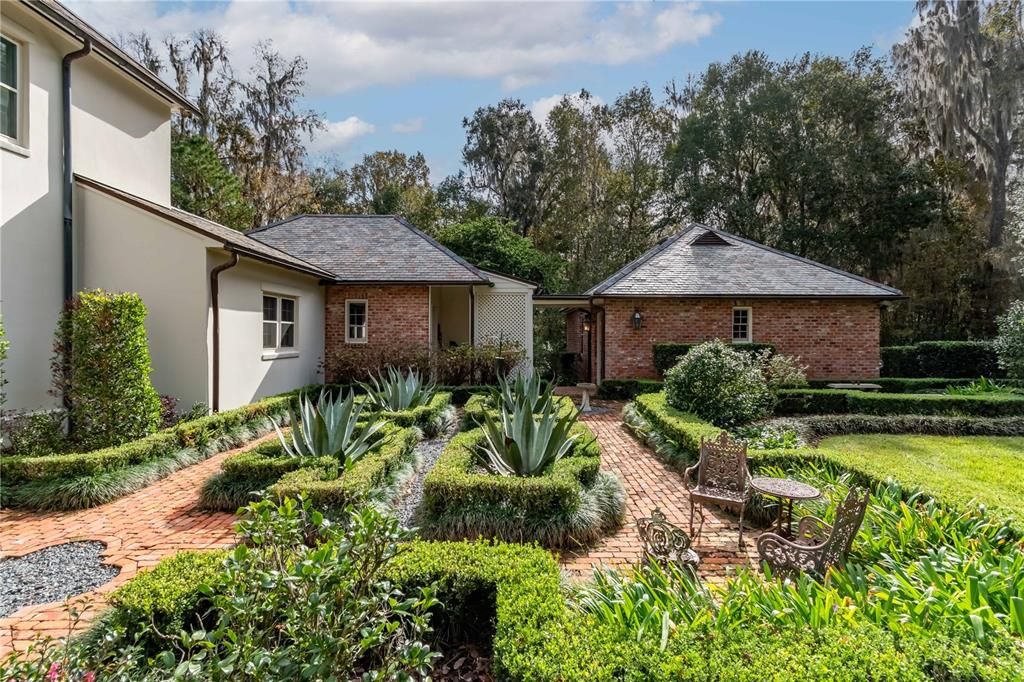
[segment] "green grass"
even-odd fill
[[[1024,516],[1024,437],[899,435],[867,434],[831,437],[821,441],[820,448],[839,463],[881,479],[894,478],[902,483],[920,487],[929,494],[946,501],[963,504],[973,500],[1016,518],[1019,524]]]

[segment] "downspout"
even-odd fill
[[[220,322],[219,299],[219,275],[224,271],[236,266],[239,260],[238,252],[230,251],[231,259],[227,262],[213,268],[210,273],[210,281],[212,316],[212,375],[211,408],[214,413],[219,412],[220,382]]]
[[[73,184],[72,146],[71,131],[71,63],[90,54],[92,50],[92,40],[85,36],[82,48],[65,55],[62,60],[62,70],[63,110],[62,114],[63,174],[63,293],[64,301],[70,300],[73,295],[74,286],[73,257],[73,208],[72,204]]]

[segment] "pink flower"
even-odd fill
[[[60,667],[60,663],[54,662],[50,667],[48,672],[46,678],[48,682],[55,682],[59,679]]]
[[[93,671],[87,671],[83,677],[83,682],[95,682],[96,676]]]

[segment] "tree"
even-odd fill
[[[467,222],[446,226],[439,231],[437,237],[439,242],[470,262],[483,268],[536,282],[551,290],[559,286],[561,273],[558,261],[538,250],[529,239],[518,234],[511,223],[495,217],[482,217]]]
[[[150,37],[146,31],[128,33],[127,36],[121,36],[119,40],[120,46],[131,54],[147,69],[157,75],[161,75],[164,65],[163,60],[154,46]]]
[[[993,247],[1001,245],[1006,220],[1008,171],[1021,142],[1024,123],[1024,36],[1021,0],[998,0],[988,3],[960,0],[918,0],[917,9],[921,22],[909,29],[907,41],[894,47],[893,55],[910,104],[926,124],[934,149],[967,161],[990,187],[988,243]]]
[[[468,186],[483,195],[493,205],[498,215],[514,222],[518,233],[526,237],[543,221],[547,190],[545,183],[545,148],[541,129],[526,106],[520,100],[504,99],[496,105],[478,108],[472,118],[464,119],[463,125],[467,133],[467,140],[463,149],[463,159],[468,171]]]
[[[356,212],[380,214],[396,214],[401,215],[428,232],[433,231],[438,220],[438,211],[433,189],[429,181],[430,169],[423,154],[418,152],[411,156],[395,150],[364,155],[361,161],[353,166],[348,174],[352,205]]]
[[[171,159],[171,195],[174,206],[235,229],[244,230],[252,226],[253,208],[243,196],[241,183],[220,160],[212,144],[202,135],[191,135],[173,140]]]

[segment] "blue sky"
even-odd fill
[[[607,103],[635,84],[647,82],[658,94],[666,82],[699,73],[711,62],[725,60],[736,53],[757,48],[780,60],[806,52],[847,55],[865,44],[885,51],[901,36],[913,17],[913,2],[546,3],[454,2],[295,3],[257,2],[122,3],[81,0],[71,6],[101,30],[113,36],[145,26],[155,38],[209,26],[224,34],[232,50],[232,59],[244,73],[255,42],[269,37],[284,55],[301,55],[310,63],[307,105],[325,114],[330,129],[311,145],[315,155],[347,165],[378,148],[425,153],[436,181],[459,168],[464,136],[461,121],[478,107],[515,96],[542,113],[561,95],[584,88]]]

